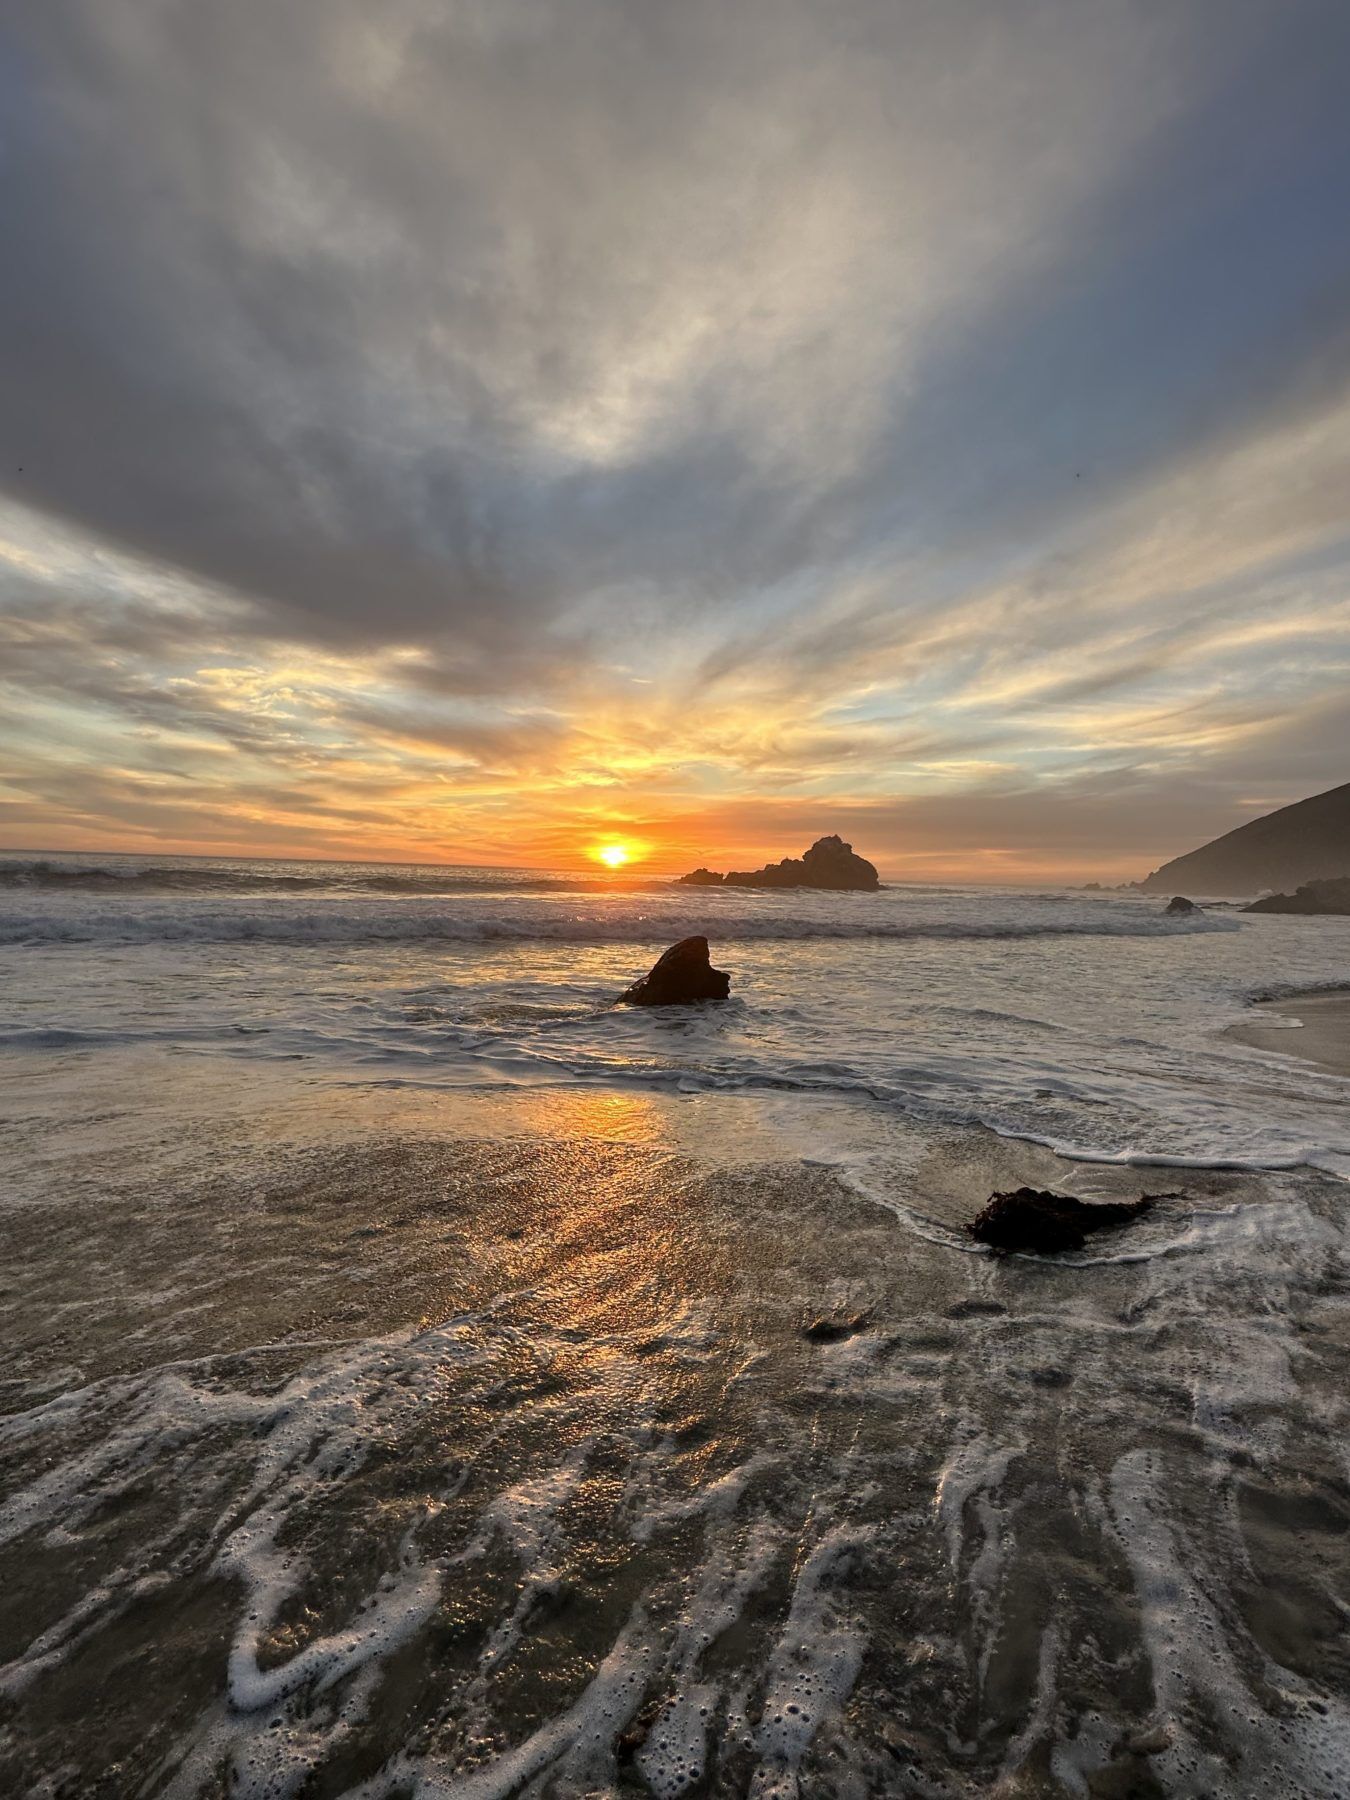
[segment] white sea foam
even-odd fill
[[[310,1498],[359,1464],[375,1430],[398,1431],[398,1410],[416,1409],[444,1359],[464,1361],[480,1354],[454,1321],[435,1331],[376,1339],[330,1354],[271,1392],[221,1385],[206,1379],[212,1362],[171,1367],[70,1392],[4,1421],[11,1445],[61,1432],[70,1423],[104,1422],[92,1443],[11,1494],[0,1509],[0,1544],[36,1528],[67,1535],[83,1532],[98,1512],[136,1484],[146,1466],[157,1465],[191,1486],[194,1460],[219,1435],[252,1445],[252,1476],[232,1497],[214,1568],[238,1584],[242,1597],[228,1664],[228,1695],[236,1717],[274,1708],[302,1687],[319,1694],[416,1635],[441,1597],[439,1576],[418,1562],[412,1532],[405,1534],[392,1563],[380,1576],[358,1618],[339,1631],[314,1638],[298,1654],[262,1669],[259,1652],[283,1605],[303,1580],[303,1562],[281,1543],[287,1525]],[[36,1638],[0,1675],[11,1691],[19,1691],[45,1666],[69,1653],[91,1627],[101,1627],[143,1589],[142,1573],[132,1564],[110,1581],[87,1592],[59,1623]]]
[[[1027,1448],[1022,1438],[999,1443],[977,1434],[956,1442],[938,1478],[934,1502],[938,1525],[947,1540],[948,1553],[954,1574],[961,1570],[967,1542],[966,1508],[981,1496],[990,1497],[1002,1486],[1012,1461]],[[986,1540],[989,1535],[987,1517],[981,1534]]]
[[[722,1686],[701,1675],[702,1660],[718,1638],[742,1617],[751,1595],[765,1583],[781,1549],[777,1535],[761,1517],[750,1530],[743,1549],[711,1550],[694,1596],[679,1624],[671,1656],[670,1698],[652,1723],[637,1759],[639,1770],[657,1800],[676,1800],[704,1777],[708,1734],[724,1696]],[[746,1471],[735,1471],[734,1502],[743,1497]],[[751,1739],[748,1726],[741,1724],[739,1734],[744,1741]],[[729,1509],[720,1505],[710,1511],[723,1514]]]
[[[833,1591],[833,1583],[852,1557],[872,1539],[871,1530],[840,1525],[827,1533],[807,1557],[794,1586],[787,1623],[771,1657],[756,1744],[760,1759],[749,1789],[752,1800],[796,1800],[800,1790],[796,1772],[816,1735],[847,1698],[857,1678],[865,1646],[865,1634],[850,1624]]]
[[[648,1502],[635,1522],[632,1532],[638,1541],[647,1541],[660,1530],[677,1521],[698,1517],[727,1516],[734,1512],[751,1481],[777,1464],[780,1458],[766,1451],[756,1455],[712,1482],[700,1487],[694,1494],[678,1499]]]
[[[641,1614],[633,1616],[574,1705],[480,1770],[464,1774],[396,1761],[379,1781],[362,1792],[361,1800],[410,1786],[415,1800],[507,1800],[544,1769],[552,1769],[563,1793],[587,1793],[587,1776],[602,1779],[612,1763],[610,1748],[617,1734],[629,1725],[641,1704],[655,1657],[655,1649],[646,1639]]]
[[[450,906],[425,899],[381,903],[337,897],[321,901],[240,901],[144,899],[133,905],[118,899],[19,905],[8,897],[0,908],[0,945],[142,945],[163,944],[321,946],[556,943],[659,945],[691,934],[714,935],[719,942],[914,941],[1009,942],[1057,937],[1170,939],[1237,932],[1243,928],[1233,917],[1205,915],[1179,922],[1130,904],[1113,913],[1100,903],[1046,902],[1013,913],[1006,909],[953,909],[957,916],[934,916],[927,907],[904,909],[892,896],[833,896],[837,909],[776,906],[758,895],[739,909],[710,910],[662,896],[616,897],[581,905],[494,897],[487,902],[470,896]]]
[[[1350,971],[1350,922],[1206,913],[1170,920],[1151,897],[895,888],[873,894],[617,888],[510,872],[371,870],[256,864],[147,870],[126,860],[107,880],[83,863],[36,886],[31,868],[0,897],[0,1053],[29,1058],[185,1050],[258,1062],[292,1060],[356,1080],[467,1086],[607,1084],[688,1096],[770,1090],[841,1098],[937,1121],[976,1124],[1082,1159],[1137,1167],[1287,1169],[1306,1163],[1350,1175],[1350,1082],[1225,1037],[1253,995],[1344,986]],[[671,940],[703,932],[734,981],[730,1003],[687,1011],[615,1008],[615,997]]]
[[[1290,1670],[1267,1664],[1262,1673],[1284,1703],[1273,1717],[1267,1699],[1255,1695],[1230,1646],[1227,1625],[1197,1572],[1188,1566],[1175,1525],[1169,1523],[1156,1457],[1142,1449],[1122,1455],[1111,1476],[1111,1506],[1119,1540],[1136,1585],[1157,1703],[1161,1746],[1150,1759],[1168,1794],[1204,1800],[1242,1800],[1254,1793],[1278,1794],[1292,1800],[1323,1800],[1342,1791],[1350,1759],[1350,1703],[1313,1690]],[[1201,1740],[1191,1723],[1198,1711],[1223,1725],[1223,1755]]]
[[[155,1784],[172,1800],[192,1800],[224,1782],[245,1800],[296,1800],[319,1784],[356,1800],[499,1800],[530,1793],[575,1800],[637,1787],[670,1800],[704,1789],[773,1797],[1034,1787],[1047,1763],[1068,1794],[1123,1791],[1135,1740],[1168,1794],[1324,1796],[1347,1743],[1344,1705],[1258,1650],[1239,1615],[1254,1572],[1229,1495],[1252,1466],[1301,1484],[1345,1439],[1333,1335],[1299,1337],[1339,1300],[1346,1231],[1329,1184],[1299,1173],[1237,1203],[1178,1207],[1157,1221],[1151,1260],[1106,1270],[957,1261],[944,1243],[901,1238],[876,1263],[879,1327],[836,1347],[803,1343],[794,1257],[768,1255],[768,1295],[738,1284],[739,1221],[761,1253],[768,1203],[821,1195],[809,1219],[811,1298],[856,1305],[875,1267],[832,1230],[833,1184],[816,1176],[775,1190],[765,1169],[710,1188],[691,1174],[668,1190],[665,1223],[699,1190],[713,1224],[711,1261],[675,1268],[656,1316],[571,1311],[576,1294],[609,1302],[613,1279],[588,1252],[561,1268],[556,1291],[504,1285],[497,1301],[426,1330],[259,1346],[71,1389],[3,1422],[0,1445],[30,1473],[0,1509],[0,1530],[97,1572],[4,1674],[9,1697],[22,1705],[141,1602],[183,1588],[221,1613],[220,1691],[181,1724]],[[474,1185],[488,1230],[523,1163],[503,1153],[501,1186]],[[1085,1542],[1045,1542],[1062,1501]],[[542,1401],[520,1385],[522,1362],[551,1376]],[[1341,1516],[1333,1471],[1324,1508],[1331,1542]],[[911,1778],[898,1759],[912,1734],[925,1765]],[[153,1481],[153,1506],[133,1533],[134,1504]],[[402,1279],[430,1241],[413,1233]],[[419,1202],[438,1187],[411,1170]],[[1075,1715],[1085,1688],[1099,1711]]]

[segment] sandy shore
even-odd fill
[[[1350,988],[1327,992],[1317,992],[1259,1004],[1254,1010],[1254,1020],[1232,1027],[1229,1036],[1255,1048],[1299,1057],[1337,1075],[1350,1077]],[[1297,1028],[1286,1023],[1297,1019]]]
[[[660,1098],[595,1089],[460,1096],[259,1083],[245,1066],[146,1065],[130,1080],[58,1058],[0,1104],[0,1132],[18,1176],[4,1206],[10,1271],[0,1309],[11,1351],[0,1396],[8,1468],[0,1519],[0,1789],[36,1793],[54,1775],[86,1792],[112,1767],[130,1790],[219,1793],[228,1768],[234,1793],[493,1794],[767,1795],[1130,1794],[1335,1791],[1350,1676],[1338,1644],[1345,1604],[1347,1313],[1328,1261],[1344,1254],[1343,1188],[1313,1171],[1263,1175],[1074,1165],[1032,1146],[787,1096]],[[961,1229],[991,1187],[1048,1181],[1089,1198],[1172,1189],[1148,1219],[1061,1263],[990,1257]]]

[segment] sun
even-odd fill
[[[612,869],[617,869],[629,862],[631,856],[628,848],[621,844],[612,843],[599,847],[594,853],[597,859]]]

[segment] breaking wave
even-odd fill
[[[613,892],[615,877],[473,868],[322,864],[264,866],[205,862],[200,865],[150,864],[130,859],[87,864],[34,858],[33,860],[0,860],[0,890],[127,897],[138,895],[297,896],[342,895],[436,896],[463,893],[518,893]],[[669,882],[625,879],[621,885],[628,891],[663,889]]]
[[[849,917],[788,913],[775,909],[735,912],[668,905],[649,909],[615,896],[615,903],[584,910],[516,902],[436,908],[430,905],[380,906],[333,900],[310,905],[213,906],[201,900],[182,907],[162,900],[138,908],[31,910],[8,907],[0,916],[0,944],[134,944],[157,943],[321,945],[562,942],[581,944],[656,944],[699,932],[722,942],[838,940],[947,940],[1002,941],[1060,936],[1158,938],[1241,930],[1232,918],[1167,919],[1131,905],[1115,912],[1098,903],[1067,903],[1019,912],[992,906],[981,916],[966,918],[897,915],[893,907]]]

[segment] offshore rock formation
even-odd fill
[[[1048,1254],[1083,1249],[1087,1233],[1127,1223],[1152,1208],[1155,1196],[1144,1195],[1137,1201],[1093,1204],[1050,1192],[1023,1187],[1013,1191],[993,1194],[977,1218],[966,1227],[970,1235],[1000,1252],[1027,1251]]]
[[[852,846],[835,834],[818,839],[799,859],[787,858],[753,872],[730,872],[724,875],[702,868],[678,879],[685,884],[767,888],[808,888],[843,891],[875,891],[881,886],[876,869],[870,862],[854,853]]]
[[[1182,916],[1203,910],[1188,898],[1179,895],[1172,897],[1164,911],[1167,916]]]
[[[1288,889],[1329,878],[1350,878],[1350,785],[1346,784],[1255,819],[1198,849],[1165,864],[1138,885],[1144,891],[1226,896],[1252,895],[1268,889]]]
[[[1243,912],[1343,916],[1350,915],[1350,878],[1311,881],[1298,887],[1293,894],[1279,893],[1266,896],[1243,908]]]
[[[730,989],[730,975],[710,967],[708,940],[702,936],[692,936],[678,942],[665,951],[647,975],[628,988],[619,998],[618,1004],[653,1006],[683,1004],[727,997]]]

